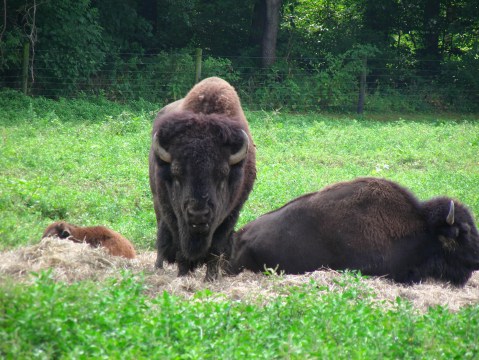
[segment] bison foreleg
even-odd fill
[[[191,267],[188,261],[184,260],[178,260],[178,276],[187,276],[191,269]]]
[[[170,231],[164,222],[160,222],[157,233],[157,239],[156,243],[157,249],[157,258],[155,262],[155,267],[159,269],[163,269],[163,263],[165,260],[171,263],[175,262],[177,250],[173,243],[173,239],[172,235]]]
[[[163,257],[159,254],[157,254],[157,257],[155,263],[155,268],[157,269],[161,269],[165,268],[163,266],[163,261],[164,261]]]

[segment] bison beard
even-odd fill
[[[158,226],[156,267],[161,268],[164,260],[178,264],[178,275],[184,275],[206,262],[207,266],[206,280],[217,278],[219,265],[230,258],[232,233],[241,209],[251,190],[255,179],[255,149],[236,92],[229,84],[219,78],[210,78],[196,85],[185,98],[162,109],[155,120],[152,133],[152,143],[149,160],[150,168],[150,183]],[[228,271],[228,267],[224,265],[223,270]]]
[[[388,180],[372,178],[362,178],[349,182],[337,183],[318,192],[305,195],[290,202],[279,209],[264,215],[239,230],[235,236],[235,247],[232,264],[233,273],[246,269],[258,272],[268,268],[276,268],[287,273],[298,274],[312,271],[322,268],[359,270],[365,275],[383,275],[398,282],[413,283],[429,278],[449,282],[458,286],[464,285],[475,270],[479,270],[479,236],[472,215],[464,205],[445,197],[441,197],[421,202],[406,189]]]

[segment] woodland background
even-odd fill
[[[235,85],[245,105],[252,109],[286,109],[298,111],[356,111],[361,85],[361,74],[365,76],[366,111],[438,111],[477,112],[479,107],[479,3],[475,0],[295,0],[217,0],[213,1],[197,0],[3,0],[0,21],[0,87],[22,89],[29,94],[50,97],[75,97],[92,94],[115,100],[143,99],[163,104],[183,96],[195,81],[195,48],[203,51],[202,77],[214,75],[221,76]]]

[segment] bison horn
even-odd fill
[[[241,130],[243,138],[243,143],[241,149],[237,152],[233,154],[230,155],[229,162],[230,165],[234,165],[238,163],[243,160],[246,156],[248,151],[249,143],[249,139],[247,135],[244,130]]]
[[[153,136],[153,147],[154,151],[160,158],[162,160],[168,163],[171,163],[172,159],[171,154],[163,148],[159,142],[159,140],[156,132]]]
[[[453,225],[454,223],[455,210],[454,203],[451,199],[450,204],[450,206],[448,215],[447,216],[446,221],[448,225]]]

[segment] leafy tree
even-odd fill
[[[97,9],[98,15],[97,20],[103,30],[103,37],[108,47],[109,52],[141,52],[143,49],[148,48],[153,37],[152,32],[153,25],[139,14],[139,5],[137,1],[133,1],[97,0],[93,0],[91,7]]]
[[[91,76],[99,70],[104,62],[106,51],[103,38],[103,32],[98,20],[98,11],[90,6],[90,0],[50,0],[38,6],[37,18],[38,22],[38,43],[36,47],[35,66],[36,76],[33,83],[36,90],[43,86],[42,92],[51,95],[63,94],[65,90],[73,90],[83,83],[87,82]],[[34,85],[38,82],[38,86]]]

